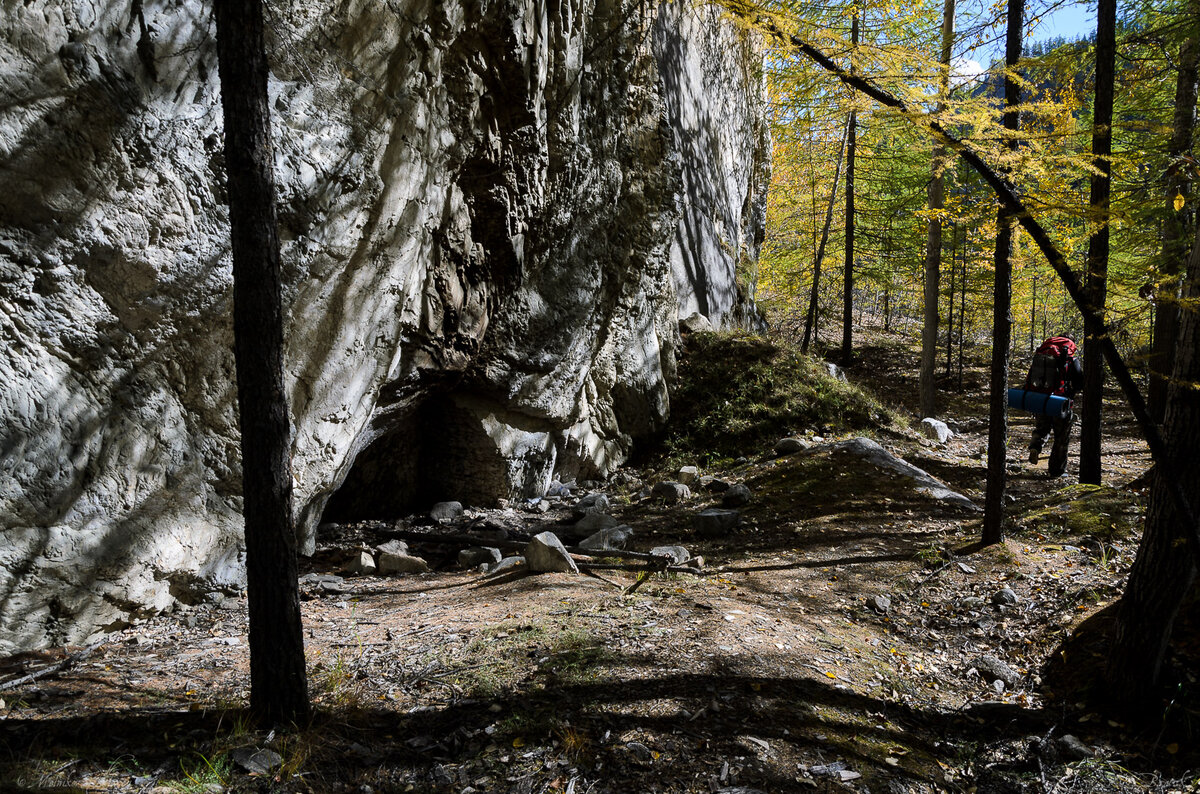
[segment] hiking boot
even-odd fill
[[[1039,462],[1040,452],[1039,448],[1031,447],[1029,451],[1028,459],[1030,463],[1035,465]]]

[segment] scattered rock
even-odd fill
[[[990,654],[984,654],[973,660],[972,665],[988,682],[994,682],[998,680],[1011,687],[1018,685],[1022,679],[1022,675],[997,657]]]
[[[968,596],[958,600],[958,605],[960,609],[971,611],[982,609],[986,604],[985,599],[975,596]]]
[[[775,445],[773,450],[776,455],[788,455],[797,453],[811,448],[811,444],[807,441],[803,439],[794,437],[789,437],[780,440]]]
[[[698,467],[694,466],[684,466],[679,469],[677,473],[677,481],[689,487],[698,480],[700,476]]]
[[[573,513],[576,517],[581,517],[591,511],[607,512],[611,507],[609,497],[603,493],[592,493],[578,500],[572,509]]]
[[[324,593],[340,593],[345,590],[343,577],[330,574],[309,573],[299,577],[298,583],[303,587],[307,586]],[[194,620],[191,625],[195,625]],[[189,616],[194,619],[194,616]]]
[[[1064,756],[1073,760],[1083,760],[1094,757],[1097,754],[1094,748],[1090,747],[1076,737],[1070,734],[1064,734],[1056,740],[1056,745],[1058,749]]]
[[[734,510],[711,508],[703,511],[694,517],[693,526],[697,534],[706,538],[715,538],[722,537],[737,526],[740,520],[740,511]]]
[[[402,554],[385,553],[379,554],[378,570],[380,574],[408,574],[425,573],[429,571],[428,563],[423,558]]]
[[[633,741],[626,744],[625,748],[634,762],[640,765],[651,765],[654,760],[654,754],[647,746],[640,742]]]
[[[375,547],[376,551],[381,554],[386,553],[397,555],[407,555],[409,551],[408,545],[404,540],[394,539],[386,542]]]
[[[545,497],[552,498],[569,498],[571,495],[571,487],[556,481],[552,481],[546,490]]]
[[[921,420],[920,427],[920,432],[924,437],[935,441],[939,443],[944,444],[954,437],[953,431],[943,422],[937,419],[930,417],[926,417]]]
[[[732,483],[715,477],[710,475],[704,475],[698,482],[699,486],[711,492],[718,493],[726,491],[731,487]]]
[[[847,377],[842,369],[832,362],[826,362],[825,366],[829,376],[841,382],[848,382]]]
[[[569,572],[578,573],[578,568],[558,537],[554,533],[546,531],[536,535],[525,548],[524,553],[525,560],[532,572]]]
[[[488,576],[495,576],[507,573],[511,573],[527,567],[527,562],[523,556],[516,555],[503,558],[502,560],[491,567],[488,571]]]
[[[671,560],[671,565],[681,565],[687,562],[691,559],[691,554],[685,547],[679,546],[659,546],[651,549],[649,553],[654,556],[666,557]]]
[[[710,320],[705,315],[695,312],[679,320],[678,329],[682,333],[712,332],[714,328]]]
[[[621,524],[618,520],[599,509],[589,509],[571,528],[574,534],[578,536],[595,532],[599,530],[611,528]]]
[[[498,548],[477,546],[461,549],[457,556],[457,562],[460,567],[467,568],[476,568],[480,565],[492,566],[500,562],[503,558],[502,552]]]
[[[349,560],[344,564],[342,569],[344,573],[351,575],[367,575],[375,573],[377,569],[375,561],[371,554],[366,551],[359,551],[353,553]]]
[[[651,491],[651,496],[660,499],[668,505],[675,504],[684,499],[690,498],[691,494],[690,490],[688,486],[678,482],[664,481],[656,484]]]
[[[742,483],[738,483],[731,486],[724,492],[721,502],[723,506],[728,508],[744,506],[751,501],[751,492],[748,486]]]
[[[238,748],[230,752],[230,758],[235,764],[249,774],[256,775],[269,775],[281,767],[283,762],[282,755],[270,749]]]
[[[880,613],[885,614],[890,610],[891,604],[890,598],[884,595],[876,595],[868,599],[868,604],[871,608]]]
[[[634,532],[633,528],[627,525],[621,525],[600,530],[578,544],[581,548],[596,551],[623,549]]]
[[[991,596],[991,602],[996,605],[1007,606],[1014,605],[1020,602],[1021,598],[1009,587],[1006,586]]]
[[[454,501],[440,502],[436,504],[429,510],[429,518],[438,523],[448,523],[460,517],[463,513],[463,506],[460,502]]]

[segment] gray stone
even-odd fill
[[[425,573],[429,571],[428,563],[423,558],[402,554],[385,553],[379,555],[378,569],[380,574],[410,574]]]
[[[1010,687],[1016,687],[1021,681],[1023,676],[997,657],[989,653],[978,657],[972,661],[972,666],[989,682],[1000,680]]]
[[[878,468],[897,473],[909,479],[915,491],[935,500],[956,506],[972,512],[979,512],[980,508],[968,498],[956,492],[923,470],[892,454],[876,442],[870,439],[861,437],[833,444],[833,450],[851,454]]]
[[[397,555],[406,555],[409,551],[408,545],[405,541],[397,539],[393,539],[374,547],[378,553],[387,553]]]
[[[724,493],[721,500],[722,506],[729,508],[744,506],[751,501],[752,495],[749,487],[742,483],[736,483],[728,488]]]
[[[230,757],[236,765],[248,774],[257,775],[267,775],[271,774],[280,768],[283,762],[282,756],[273,750],[269,749],[238,748],[230,751]]]
[[[734,510],[711,508],[703,511],[694,517],[693,526],[697,534],[706,538],[715,538],[724,537],[737,526],[740,520],[740,511]]]
[[[668,481],[656,483],[651,492],[652,497],[661,500],[669,505],[674,504],[686,499],[690,498],[691,494],[689,487],[681,483]]]
[[[847,382],[847,377],[842,369],[832,362],[826,362],[825,366],[828,375],[836,380],[843,382]]]
[[[920,427],[920,431],[924,437],[945,444],[955,436],[952,430],[943,422],[935,418],[927,417],[921,420]]]
[[[476,568],[481,564],[491,566],[500,562],[504,558],[499,548],[492,547],[471,547],[460,550],[457,556],[457,562],[460,567],[467,568]]]
[[[590,511],[607,512],[611,507],[609,497],[603,493],[594,493],[586,496],[577,501],[572,510],[575,515],[581,517]]]
[[[1065,734],[1057,738],[1055,742],[1057,748],[1066,758],[1077,761],[1083,760],[1097,756],[1096,749],[1086,744],[1078,738],[1070,734]]]
[[[775,445],[773,450],[776,455],[784,456],[794,454],[808,449],[813,445],[804,439],[793,437],[780,439]]]
[[[699,478],[698,485],[702,488],[711,492],[723,492],[732,486],[730,482],[726,481],[710,475],[706,475]]]
[[[697,311],[685,317],[681,318],[679,322],[679,329],[681,333],[712,332],[714,328],[710,320],[705,316]]]
[[[440,523],[449,523],[462,516],[464,509],[462,503],[455,501],[448,501],[435,504],[429,511],[429,517],[434,521]]]
[[[548,486],[544,494],[545,497],[554,498],[570,498],[571,494],[571,490],[569,486],[563,484],[553,480]]]
[[[343,564],[342,571],[350,575],[369,575],[375,573],[377,568],[374,558],[368,551],[358,551],[353,553],[347,561]]]
[[[654,760],[654,754],[647,746],[640,742],[633,741],[626,743],[625,747],[632,761],[637,764],[646,766],[652,764]]]
[[[594,551],[615,550],[624,548],[629,539],[634,533],[633,528],[627,525],[621,525],[600,530],[585,539],[578,544],[580,548]]]
[[[764,223],[770,152],[760,48],[716,7],[657,2],[628,15],[610,3],[330,2],[285,2],[271,24],[277,41],[321,44],[283,48],[272,64],[270,87],[287,315],[283,369],[290,400],[295,507],[302,552],[311,552],[330,495],[338,520],[411,513],[424,492],[483,506],[542,495],[553,478],[602,479],[624,461],[635,442],[663,428],[669,408],[667,381],[677,366],[679,318],[701,312],[720,329],[762,325],[738,278],[757,258]],[[7,13],[0,29],[0,94],[13,109],[0,117],[6,188],[0,195],[0,302],[6,355],[0,357],[0,613],[0,656],[28,646],[72,644],[132,613],[162,613],[187,587],[244,586],[240,464],[232,344],[228,220],[217,72],[212,66],[211,18],[199,0],[145,4],[146,37],[128,33],[129,8],[116,4],[40,0]],[[494,102],[495,75],[525,75],[506,84],[504,101]]]
[[[958,603],[959,608],[969,611],[976,611],[983,608],[986,604],[985,599],[975,596],[968,596],[959,600]]]
[[[698,467],[694,466],[684,466],[679,469],[676,475],[678,482],[690,487],[698,480],[700,476]]]
[[[489,568],[487,572],[489,576],[495,576],[529,568],[527,562],[523,556],[516,555],[503,558],[502,560]]]
[[[530,570],[536,572],[578,572],[577,566],[557,536],[550,532],[542,532],[534,537],[527,545],[524,551],[524,556]]]
[[[886,613],[890,610],[891,604],[890,598],[884,595],[876,595],[868,598],[868,603],[871,608],[880,613]]]
[[[991,596],[991,602],[996,605],[1007,606],[1015,605],[1021,601],[1020,596],[1015,593],[1010,587],[1006,586]]]
[[[651,549],[649,553],[654,556],[658,556],[665,557],[671,560],[671,564],[676,565],[681,565],[688,562],[691,558],[689,550],[682,546],[673,545],[675,546],[658,546]]]
[[[572,534],[579,536],[595,532],[599,530],[615,527],[621,524],[618,520],[600,510],[588,510],[582,517],[571,526]]]

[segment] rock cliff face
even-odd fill
[[[540,493],[551,475],[600,477],[619,465],[635,441],[665,421],[679,317],[697,312],[726,327],[752,316],[738,272],[754,260],[761,237],[769,151],[761,116],[761,63],[754,46],[709,9],[625,0],[282,0],[272,3],[271,86],[287,300],[286,366],[292,404],[297,515],[309,544],[322,517],[393,516],[444,497],[486,504]],[[0,334],[0,650],[72,641],[211,588],[239,587],[240,490],[230,320],[230,276],[216,61],[208,5],[193,1],[113,4],[90,0],[29,0],[5,6],[0,44]]]

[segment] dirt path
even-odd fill
[[[605,580],[555,573],[496,583],[462,572],[346,579],[340,593],[308,588],[303,608],[313,698],[320,710],[311,729],[290,737],[248,731],[238,713],[248,686],[244,601],[229,597],[117,631],[77,667],[2,695],[0,780],[86,791],[175,790],[287,791],[588,792],[996,791],[1139,791],[1152,784],[1102,760],[1179,775],[1190,759],[1168,748],[1186,738],[1131,736],[1057,696],[1043,678],[1043,666],[1073,629],[1113,601],[1132,557],[1142,497],[1124,488],[1072,489],[1021,460],[1029,421],[1013,416],[1008,541],[976,551],[979,516],[917,494],[908,482],[823,445],[784,459],[747,449],[752,460],[716,475],[748,484],[754,494],[739,528],[718,541],[694,538],[692,516],[717,500],[704,490],[675,507],[630,498],[637,486],[611,489],[617,517],[637,529],[635,549],[679,542],[706,559],[705,576],[656,576],[626,596],[633,575],[603,571]],[[948,415],[960,433],[945,447],[904,433],[879,436],[881,444],[982,504],[986,401],[972,370],[966,394],[950,394]],[[901,406],[916,394],[914,352],[886,338],[863,353],[879,391]],[[1148,456],[1114,406],[1104,457],[1111,484],[1122,487],[1145,472]],[[0,681],[63,657],[61,649],[5,661]],[[561,519],[565,506],[545,514],[509,510],[487,515],[531,527]],[[265,748],[280,755],[267,772],[247,775],[240,751]],[[1085,751],[1098,760],[1063,767]]]

